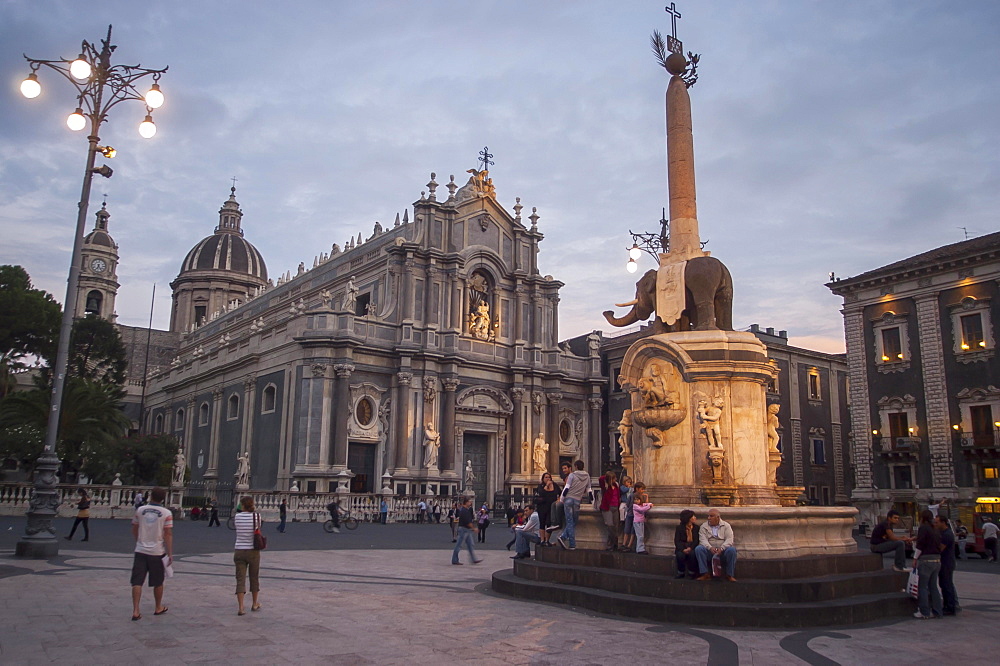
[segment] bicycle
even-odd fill
[[[359,526],[360,522],[357,518],[353,517],[348,511],[340,511],[340,522],[341,526],[349,530],[355,530]],[[326,521],[323,525],[324,530],[328,533],[334,533],[335,527],[332,518]]]

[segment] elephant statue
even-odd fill
[[[685,307],[679,320],[672,326],[668,326],[657,316],[654,321],[654,332],[659,333],[663,332],[693,330],[732,330],[732,311],[733,285],[731,276],[725,265],[719,259],[709,256],[702,256],[689,259],[684,266],[685,296]],[[628,326],[640,321],[645,321],[656,310],[657,270],[651,268],[636,282],[636,299],[616,306],[621,307],[631,306],[631,310],[622,317],[615,317],[613,310],[605,311],[603,315],[611,325],[618,327]]]

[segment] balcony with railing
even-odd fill
[[[1000,459],[1000,426],[991,431],[966,433],[960,431],[956,433],[964,456],[968,459],[982,460],[987,459],[995,460]]]
[[[913,436],[904,436],[898,437],[873,435],[873,443],[876,449],[883,458],[892,459],[916,459],[919,455],[921,438]]]

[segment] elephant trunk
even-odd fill
[[[631,325],[638,321],[639,317],[635,310],[634,306],[627,314],[620,318],[614,316],[614,312],[610,310],[603,312],[603,315],[608,322],[613,326],[618,327],[623,327]]]

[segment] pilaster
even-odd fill
[[[948,403],[948,390],[945,374],[941,325],[937,294],[925,294],[915,298],[923,384],[927,421],[926,429],[930,459],[930,468],[933,488],[951,487],[954,483],[954,468],[952,456],[952,435],[950,425]]]

